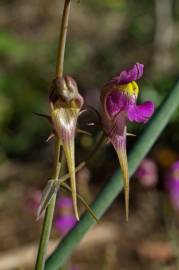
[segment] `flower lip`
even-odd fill
[[[150,118],[153,114],[155,109],[155,106],[153,102],[151,101],[147,101],[139,105],[134,105],[129,107],[128,110],[128,120],[132,122],[142,123],[146,123]]]

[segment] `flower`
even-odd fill
[[[145,158],[140,165],[135,174],[136,178],[138,178],[139,182],[145,187],[155,187],[158,181],[158,172],[156,164],[152,159],[146,158]]]
[[[56,78],[53,82],[51,89],[49,98],[51,109],[51,117],[55,133],[59,138],[65,154],[71,181],[72,194],[73,200],[74,209],[77,220],[79,220],[77,205],[76,191],[75,168],[75,142],[74,144],[76,130],[77,120],[81,109],[83,105],[83,97],[79,94],[77,85],[73,78],[69,76],[64,77]]]
[[[166,175],[166,179],[165,184],[167,190],[169,194],[170,199],[172,204],[175,209],[179,209],[179,160],[172,165],[169,171]]]
[[[61,234],[64,235],[70,230],[73,228],[76,223],[76,219],[73,213],[73,203],[70,197],[62,196],[64,197],[59,198],[59,199],[57,202],[57,210],[56,217],[54,222],[56,230]]]
[[[154,105],[152,101],[147,101],[142,104],[138,105],[136,103],[139,91],[139,87],[135,80],[139,80],[143,74],[144,64],[136,63],[132,68],[128,70],[124,70],[118,75],[114,77],[106,84],[104,86],[101,92],[101,100],[103,112],[102,113],[102,123],[106,134],[113,145],[115,149],[118,156],[123,176],[125,194],[126,216],[127,221],[128,219],[129,197],[129,184],[128,167],[126,149],[127,121],[131,121],[129,122],[145,123],[149,120],[152,115],[154,111]]]

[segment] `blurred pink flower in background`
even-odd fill
[[[27,211],[33,214],[36,214],[38,208],[40,203],[42,194],[41,191],[34,187],[33,187],[31,188],[30,188],[28,192],[26,201],[25,206]]]
[[[166,179],[165,184],[167,190],[169,194],[170,199],[172,204],[175,209],[179,209],[179,160],[172,165],[169,171],[166,175]]]
[[[74,214],[73,211],[73,202],[71,198],[72,197],[62,196],[64,197],[60,197],[57,202],[57,209],[56,216],[54,222],[55,227],[58,232],[62,235],[64,235],[68,233],[68,231],[72,229],[76,223],[76,219]]]
[[[66,196],[62,196],[57,200],[56,209],[54,224],[55,228],[61,235],[65,235],[69,230],[73,228],[76,223],[76,219],[73,210],[73,202],[71,198],[71,197]],[[28,192],[27,198],[25,202],[25,210],[29,212],[30,213],[35,215],[39,206],[41,199],[42,194],[41,191],[35,188],[31,188]]]
[[[156,163],[151,159],[147,158],[145,159],[144,159],[137,170],[135,174],[136,178],[138,179],[141,184],[142,185],[148,188],[150,188],[155,187],[158,181],[158,171]]]

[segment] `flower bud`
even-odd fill
[[[64,76],[64,77],[57,78],[53,80],[50,92],[50,97],[49,95],[50,102],[52,102],[54,104],[59,101],[65,105],[65,103],[68,104],[73,101],[78,100],[78,96],[79,94],[77,85],[75,81],[72,77],[68,76]]]

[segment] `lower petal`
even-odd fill
[[[139,123],[141,122],[146,123],[150,118],[153,115],[155,106],[154,107],[154,103],[150,101],[147,101],[140,105],[131,106],[128,110],[128,118],[130,121],[134,121]]]

